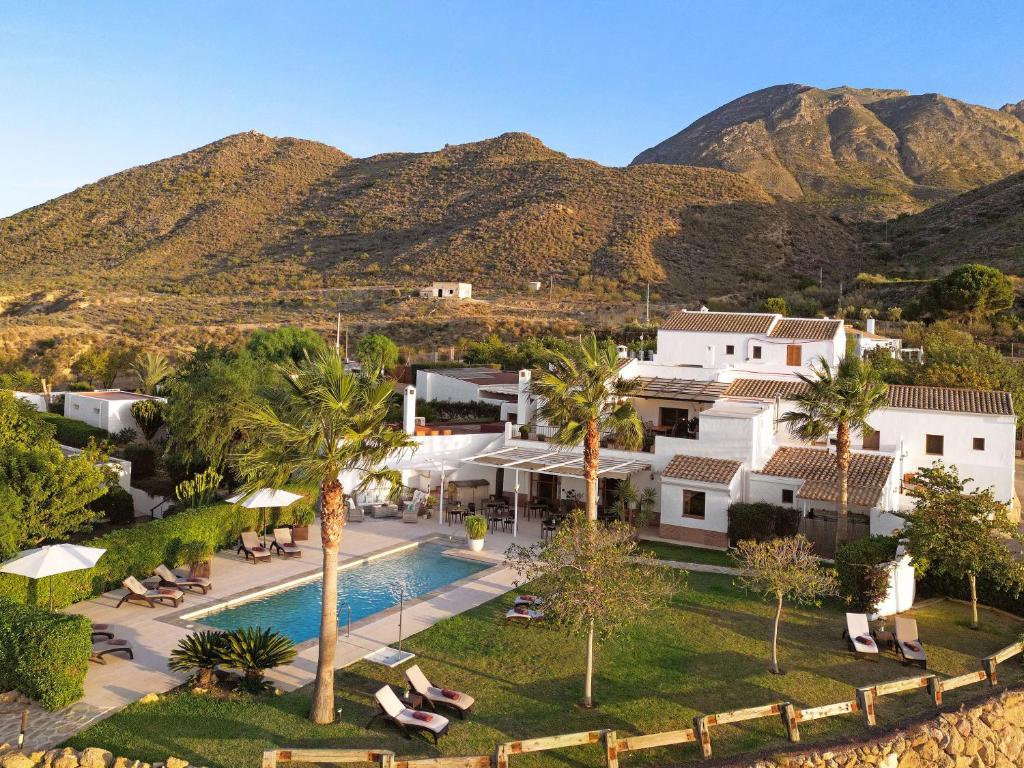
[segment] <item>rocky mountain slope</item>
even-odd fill
[[[663,282],[667,292],[692,298],[735,293],[755,287],[759,292],[823,270],[855,269],[854,236],[824,213],[777,202],[746,177],[718,169],[657,165],[611,168],[555,152],[527,134],[513,134],[421,154],[386,154],[359,160],[320,143],[248,133],[231,136],[191,152],[125,171],[0,221],[0,281],[10,292],[71,289],[99,293],[132,290],[221,295],[254,288],[309,289],[357,284],[414,285],[433,279],[456,278],[510,290],[549,275],[566,284],[602,277],[622,283]]]
[[[995,110],[934,94],[914,95],[902,90],[839,88],[823,89],[797,84],[773,86],[738,98],[702,117],[677,134],[636,156],[633,165],[660,163],[720,168],[743,174],[780,199],[812,202],[849,219],[880,219],[918,210],[1024,169],[1024,102]]]

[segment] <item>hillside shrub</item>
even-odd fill
[[[124,447],[122,451],[124,458],[131,463],[131,473],[133,479],[143,479],[152,476],[155,470],[157,456],[155,448],[144,444],[134,443]]]
[[[107,431],[87,424],[77,420],[68,418],[58,414],[47,413],[42,416],[46,421],[55,427],[55,436],[58,442],[64,445],[79,448],[85,448],[90,438],[94,438],[97,442],[110,439],[110,435]]]
[[[135,516],[134,503],[130,494],[119,485],[109,487],[105,494],[90,504],[90,508],[100,513],[115,525],[125,525],[134,522]]]
[[[41,704],[46,710],[53,711],[68,706],[82,697],[91,644],[91,625],[87,617],[55,613],[39,608],[20,604],[0,596],[0,691],[16,690]]]
[[[898,544],[898,538],[891,536],[874,535],[841,544],[834,559],[839,582],[840,594],[852,608],[859,612],[873,612],[875,608],[885,597],[888,591],[889,570],[879,569],[879,565],[892,561],[895,557]]]
[[[81,542],[85,545],[106,548],[106,552],[94,568],[54,576],[54,607],[63,607],[120,586],[123,579],[130,575],[141,577],[150,574],[158,564],[179,562],[179,550],[185,542],[200,541],[216,550],[234,545],[242,530],[254,530],[258,527],[260,511],[220,502],[183,511],[170,516],[118,530]],[[48,584],[27,579],[23,577],[0,573],[0,596],[31,605],[48,605]],[[267,517],[271,526],[279,527],[294,522],[292,508],[268,510]]]
[[[792,508],[779,506],[764,502],[748,503],[736,502],[728,508],[728,533],[731,546],[736,546],[741,540],[754,540],[760,542],[773,538],[794,536],[799,531],[800,511]]]

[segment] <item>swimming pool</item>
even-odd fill
[[[366,564],[340,569],[338,579],[338,617],[343,625],[347,619],[347,611],[350,604],[352,623],[399,604],[402,588],[406,601],[492,567],[489,563],[444,555],[450,545],[432,542],[427,543],[370,561]],[[322,581],[317,579],[199,617],[195,621],[214,628],[227,630],[250,626],[271,627],[299,643],[318,637],[322,596]]]

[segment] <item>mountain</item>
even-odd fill
[[[904,217],[888,225],[890,249],[898,263],[927,275],[939,270],[945,271],[965,262],[985,263],[1013,274],[1024,274],[1024,171],[966,193],[912,216]]]
[[[815,203],[848,219],[880,219],[918,210],[1024,169],[1024,102],[994,110],[934,94],[914,95],[902,90],[839,88],[823,89],[797,84],[773,86],[741,97],[705,115],[675,135],[637,155],[632,165],[661,163],[719,168],[743,174],[780,199]]]
[[[649,280],[663,282],[668,293],[693,299],[785,285],[802,276],[853,268],[854,236],[824,213],[776,201],[746,177],[719,169],[658,165],[611,168],[555,152],[528,135],[515,133],[426,153],[399,153],[356,159],[321,143],[249,133],[231,136],[191,152],[121,172],[0,221],[0,282],[11,292],[73,290],[100,293],[140,291],[227,295],[253,289],[311,289],[359,284],[414,286],[435,279],[463,279],[505,290],[520,290],[526,280],[551,276],[574,285],[584,278],[606,278],[630,285]]]

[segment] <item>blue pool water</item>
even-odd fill
[[[450,546],[434,543],[427,543],[361,565],[339,571],[338,617],[343,631],[347,616],[347,606],[352,605],[352,623],[398,604],[403,586],[406,601],[489,568],[489,564],[442,554]],[[322,580],[317,580],[258,598],[197,619],[200,624],[227,630],[249,626],[272,627],[298,643],[318,637],[322,594]]]

